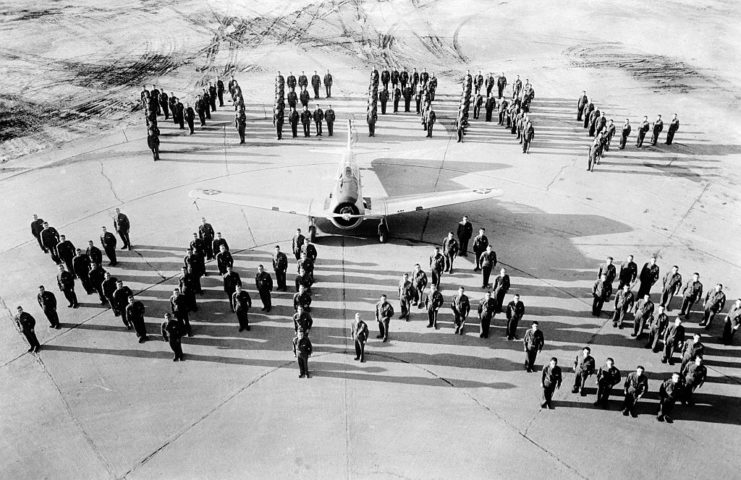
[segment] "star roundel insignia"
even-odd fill
[[[203,190],[203,194],[206,195],[217,195],[223,192],[219,191],[221,190],[210,189],[206,189],[208,190]]]
[[[489,193],[493,190],[489,188],[481,188],[479,189],[474,189],[473,192],[476,193],[484,195]]]

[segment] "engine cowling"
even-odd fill
[[[362,218],[352,217],[355,215],[359,215],[360,212],[356,204],[349,202],[343,202],[336,206],[333,212],[336,216],[331,219],[333,224],[337,227],[343,229],[350,229],[355,227],[362,222]]]

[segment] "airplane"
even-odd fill
[[[366,220],[379,219],[379,242],[384,243],[387,239],[388,231],[386,217],[405,213],[482,200],[499,196],[503,191],[492,188],[478,188],[391,197],[386,196],[377,198],[363,197],[360,169],[355,158],[354,149],[357,136],[352,121],[348,119],[348,132],[347,147],[340,161],[333,190],[326,197],[310,200],[296,200],[279,196],[271,198],[243,193],[234,193],[213,189],[193,190],[188,193],[190,198],[214,201],[241,206],[269,210],[308,217],[309,223],[308,231],[310,240],[316,242],[317,230],[316,219],[321,218],[327,219],[338,229],[349,232],[355,229]]]

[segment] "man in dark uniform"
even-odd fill
[[[597,374],[597,382],[598,386],[597,395],[597,399],[594,404],[596,406],[600,406],[604,408],[608,408],[608,404],[609,396],[613,387],[619,383],[621,379],[621,373],[614,365],[614,360],[611,358],[607,358],[605,366],[600,368]]]
[[[401,87],[402,91],[406,88],[409,78],[409,73],[408,73],[406,68],[404,68],[400,74],[399,76],[399,80]]]
[[[463,335],[464,331],[465,322],[470,311],[470,302],[464,291],[464,287],[460,286],[458,290],[458,294],[454,298],[451,304],[451,309],[453,310],[454,316],[455,334]]]
[[[302,88],[299,94],[299,100],[303,108],[308,108],[309,101],[310,99],[310,95],[308,91],[306,89]]]
[[[301,305],[299,305],[296,312],[293,316],[294,328],[295,332],[303,331],[309,333],[313,325],[313,320],[310,314],[306,311],[305,311]]]
[[[165,321],[161,324],[161,333],[164,341],[168,342],[174,354],[173,361],[184,361],[181,339],[183,335],[181,325],[178,320],[172,318],[169,313],[165,313],[164,316]]]
[[[290,91],[294,92],[297,85],[296,77],[294,76],[292,72],[289,72],[289,74],[286,79],[286,84],[290,90]]]
[[[240,140],[240,144],[245,144],[246,124],[246,114],[244,110],[241,110],[235,114],[235,128],[237,129]]]
[[[238,286],[241,287],[242,285],[241,279],[238,273],[233,271],[233,267],[229,265],[226,268],[226,272],[222,275],[223,283],[223,287],[226,297],[230,304],[231,310],[234,311],[234,305],[232,301],[234,293]]]
[[[189,128],[189,133],[190,135],[194,134],[194,127],[195,113],[193,109],[190,104],[186,104],[185,112],[183,117],[187,123]],[[182,123],[181,126],[182,129]]]
[[[206,221],[205,217],[202,217],[202,223],[198,229],[198,236],[202,242],[203,248],[203,252],[209,260],[214,258],[214,252],[212,248],[214,237],[214,230],[211,224]]]
[[[400,88],[396,87],[393,90],[393,113],[398,113],[398,111],[399,103],[402,97],[402,92]]]
[[[674,265],[671,272],[666,274],[663,280],[663,286],[660,304],[665,307],[666,311],[670,311],[670,304],[672,297],[680,292],[682,281],[681,274],[678,273],[678,266]]]
[[[741,326],[741,299],[737,299],[735,304],[727,314],[725,318],[723,332],[721,338],[724,345],[731,345],[733,342],[733,337],[735,333]]]
[[[93,263],[89,275],[90,283],[92,288],[98,293],[101,305],[105,305],[107,302],[103,289],[102,285],[105,279],[106,272],[99,263]]]
[[[56,247],[57,255],[59,257],[60,261],[64,263],[69,271],[72,272],[72,261],[75,255],[76,250],[72,242],[66,239],[65,235],[61,235],[60,240]]]
[[[222,246],[219,253],[216,256],[217,267],[219,271],[219,274],[223,276],[226,272],[227,274],[228,267],[233,267],[233,258],[230,252],[226,250],[225,246]]]
[[[413,285],[409,278],[409,273],[404,273],[401,280],[399,282],[398,289],[400,305],[400,314],[399,319],[404,319],[408,322],[410,319],[410,306],[415,296],[415,290]]]
[[[592,290],[593,301],[592,310],[592,316],[600,316],[604,302],[611,297],[611,288],[610,284],[607,280],[607,276],[604,274],[594,283]]]
[[[427,137],[430,138],[432,137],[433,129],[434,125],[436,121],[436,114],[434,110],[433,111],[431,107],[427,109],[426,129],[427,127]]]
[[[402,91],[404,99],[404,112],[410,112],[410,107],[412,98],[414,94],[414,92],[411,86],[406,86]]]
[[[510,286],[510,277],[506,273],[506,271],[503,267],[500,271],[500,274],[495,277],[493,288],[493,296],[496,302],[496,312],[501,314],[505,296],[509,290]]]
[[[117,265],[116,252],[116,247],[117,241],[114,235],[106,230],[105,226],[101,227],[102,231],[100,238],[101,245],[102,245],[107,257],[109,258],[109,265],[113,266]]]
[[[173,289],[173,293],[169,299],[171,311],[180,326],[182,332],[192,336],[192,332],[189,320],[189,312],[192,308],[188,296],[177,287]]]
[[[287,95],[287,100],[289,107],[289,108],[294,109],[296,108],[298,100],[298,96],[295,91],[291,90]]]
[[[160,92],[155,85],[152,85],[152,89],[150,93],[150,100],[151,104],[154,108],[152,109],[156,115],[161,115],[161,112],[159,102],[159,98]]]
[[[132,293],[128,299],[128,303],[125,309],[125,317],[133,327],[138,338],[138,343],[143,343],[149,339],[146,332],[146,326],[144,321],[145,307],[141,301],[136,300]]]
[[[269,313],[271,309],[271,292],[273,289],[273,284],[272,277],[264,269],[263,265],[259,265],[255,280],[256,288],[264,307],[261,310]]]
[[[496,300],[491,297],[491,292],[487,291],[484,298],[480,302],[478,308],[478,313],[480,321],[480,326],[481,330],[480,334],[480,338],[488,338],[491,322],[496,312]]]
[[[430,257],[429,265],[431,270],[431,283],[437,287],[440,285],[440,279],[445,268],[445,260],[444,256],[440,252],[440,247],[434,247],[433,253]]]
[[[322,136],[322,123],[324,120],[324,113],[318,104],[312,115],[313,119],[315,123],[316,132],[316,136]]]
[[[380,76],[380,80],[383,86],[383,89],[386,90],[388,89],[388,84],[390,80],[390,72],[386,69],[385,69],[381,72]]]
[[[692,308],[696,301],[701,300],[703,290],[703,286],[699,279],[699,273],[695,272],[693,275],[693,279],[687,282],[683,290],[683,299],[681,309],[679,315],[687,317],[690,315]]]
[[[634,311],[634,327],[631,336],[639,339],[643,332],[645,326],[650,323],[654,310],[654,304],[650,299],[650,295],[645,295],[644,298],[637,300]]]
[[[625,316],[634,305],[635,299],[628,285],[624,285],[622,290],[618,291],[615,297],[615,307],[612,318],[613,326],[622,329]]]
[[[577,102],[577,121],[582,121],[582,117],[585,108],[589,102],[588,103],[588,98],[585,91],[584,90],[582,94],[579,98]]]
[[[104,297],[115,316],[119,316],[120,314],[116,307],[116,304],[113,298],[113,294],[117,288],[116,285],[118,281],[116,277],[111,276],[109,272],[104,272],[104,279],[101,285]]]
[[[430,286],[430,292],[426,299],[425,304],[428,316],[428,323],[427,328],[433,328],[438,329],[437,320],[439,310],[445,302],[442,295],[439,291],[437,285],[433,282]]]
[[[354,360],[358,360],[362,363],[365,363],[364,352],[365,345],[369,334],[368,325],[360,318],[360,314],[356,312],[351,328],[351,338],[353,339],[356,353]]]
[[[168,105],[170,110],[172,114],[173,122],[176,126],[181,121],[179,117],[178,106],[179,101],[172,91],[168,101]]]
[[[400,78],[400,74],[398,70],[394,69],[391,73],[390,75],[390,79],[392,87],[392,88],[396,89],[399,83]]]
[[[660,387],[659,396],[660,397],[659,408],[657,414],[657,421],[665,421],[668,423],[673,423],[673,419],[670,415],[677,400],[681,400],[684,396],[684,382],[679,372],[672,373],[671,378],[664,381]]]
[[[211,250],[213,252],[219,252],[222,245],[224,246],[227,251],[229,251],[229,247],[228,243],[226,239],[222,237],[222,232],[216,232],[216,236],[213,240]]]
[[[300,329],[293,341],[293,346],[294,354],[297,358],[300,372],[299,374],[299,378],[310,378],[310,374],[308,366],[308,360],[313,351],[313,347],[307,333]]]
[[[90,282],[89,275],[91,264],[89,257],[83,253],[81,249],[77,248],[75,257],[72,259],[73,272],[80,281],[86,293],[91,294],[94,290]]]
[[[663,122],[661,118],[661,115],[658,115],[658,119],[654,122],[653,127],[653,131],[652,136],[651,143],[654,147],[657,144],[659,135],[663,129]]]
[[[379,329],[379,334],[375,338],[382,338],[384,343],[388,341],[390,319],[394,316],[394,311],[392,305],[387,301],[387,297],[384,293],[375,307],[375,315]]]
[[[74,290],[74,274],[66,270],[64,265],[60,264],[58,267],[59,272],[57,276],[57,284],[59,288],[63,293],[68,302],[68,307],[73,308],[78,308],[79,306],[76,294]]]
[[[664,335],[664,349],[661,361],[663,363],[669,363],[669,365],[674,365],[673,356],[674,350],[682,350],[685,339],[685,329],[680,318],[676,318],[675,323],[666,329]]]
[[[194,293],[202,294],[201,277],[205,274],[204,267],[205,266],[204,257],[200,248],[188,247],[186,254],[183,260],[184,265],[190,273],[193,281],[194,289]],[[198,239],[199,243],[200,239]]]
[[[612,285],[614,281],[617,276],[617,271],[615,266],[613,263],[614,260],[613,257],[607,257],[605,263],[600,265],[598,272],[598,279],[605,275],[607,283],[609,284],[612,291]]]
[[[487,122],[491,122],[492,120],[492,115],[494,110],[496,106],[496,101],[494,96],[489,96],[486,101],[485,106],[485,110],[486,112],[485,117],[485,121]]]
[[[595,111],[595,107],[594,103],[590,101],[586,106],[583,111],[584,120],[583,121],[583,128],[585,129],[589,128],[592,117],[593,112]]]
[[[624,385],[624,399],[622,413],[625,416],[631,415],[633,418],[637,417],[637,412],[636,408],[638,399],[642,398],[648,390],[648,380],[644,372],[644,367],[639,365],[634,372],[629,373],[626,378]]]
[[[697,357],[704,357],[705,353],[705,345],[701,341],[701,335],[698,333],[694,333],[692,341],[685,342],[682,349],[682,359],[680,369],[683,372],[687,364],[694,362]]]
[[[122,240],[123,244],[122,249],[126,249],[131,250],[130,240],[129,235],[130,227],[130,223],[128,218],[125,214],[121,213],[119,208],[115,208],[116,215],[114,218],[114,228],[118,233]]]
[[[159,148],[160,142],[159,138],[160,132],[159,128],[153,124],[148,128],[147,143],[149,148],[152,152],[154,161],[159,160]]]
[[[305,241],[305,237],[301,233],[300,227],[296,232],[292,239],[292,251],[297,261],[301,258],[301,250]]]
[[[331,90],[333,83],[333,78],[328,69],[327,72],[324,76],[324,80],[323,78],[326,94],[326,98],[331,98]]]
[[[245,290],[243,290],[240,282],[236,287],[234,292],[230,301],[233,310],[236,314],[239,325],[239,332],[245,330],[250,331],[248,313],[252,305],[249,293]]]
[[[294,312],[298,311],[298,307],[301,306],[305,312],[311,312],[311,307],[312,299],[310,294],[307,289],[303,285],[299,285],[298,291],[293,295],[293,300]]]
[[[31,232],[34,237],[37,241],[40,247],[44,253],[47,253],[47,248],[43,244],[41,238],[41,233],[44,228],[44,223],[43,219],[38,218],[36,214],[33,215],[33,220],[31,223]]]
[[[276,278],[277,286],[277,291],[287,291],[286,280],[286,273],[288,266],[288,261],[287,257],[284,253],[280,251],[280,248],[277,244],[275,247],[275,252],[273,256],[272,262]]]
[[[219,107],[223,107],[224,105],[223,100],[223,96],[225,89],[225,87],[223,82],[218,76],[217,78],[216,85],[216,89],[217,95],[219,102]]]
[[[57,311],[57,302],[56,298],[52,292],[46,291],[43,285],[39,286],[39,291],[37,298],[38,303],[50,323],[50,328],[60,329],[61,328]]]
[[[374,137],[375,135],[375,127],[377,119],[377,113],[374,107],[368,111],[367,116],[367,120],[369,131],[369,137]]]
[[[216,86],[210,80],[208,88],[209,103],[211,108],[211,111],[216,111],[216,107],[217,95],[218,94]]]
[[[384,116],[386,113],[386,109],[389,96],[389,94],[388,90],[384,89],[379,93],[379,99],[381,103],[381,112]]]
[[[642,298],[646,295],[650,294],[651,287],[658,281],[660,273],[659,267],[656,263],[656,257],[651,257],[649,261],[643,266],[639,275],[640,285],[637,295],[638,298]]]
[[[195,111],[198,116],[200,123],[201,128],[206,125],[206,116],[207,108],[204,103],[204,102],[200,95],[198,95],[195,104]]]
[[[635,280],[637,276],[637,265],[633,261],[633,255],[628,255],[627,260],[621,264],[618,276],[619,281],[618,290],[620,290],[626,285],[631,285]]]
[[[496,266],[497,260],[496,252],[493,250],[492,245],[488,244],[484,252],[480,255],[479,262],[481,267],[482,273],[482,288],[489,288],[489,280],[491,272]],[[475,249],[475,243],[474,246]]]
[[[442,245],[443,256],[445,261],[445,265],[444,272],[453,274],[453,267],[454,261],[458,254],[459,250],[459,245],[457,240],[453,237],[453,233],[449,232],[443,240]]]
[[[590,355],[591,351],[590,347],[585,346],[582,351],[582,355],[576,355],[574,363],[574,370],[575,374],[574,385],[572,389],[572,393],[580,393],[581,396],[586,396],[586,383],[588,379],[595,371],[595,367],[596,367],[594,358]]]
[[[412,281],[415,291],[414,301],[413,301],[412,305],[418,305],[420,309],[423,308],[424,300],[424,289],[426,288],[428,281],[427,276],[419,264],[415,264],[414,269],[412,273]]]
[[[519,321],[523,318],[525,311],[525,307],[519,294],[515,294],[512,301],[511,300],[507,306],[506,313],[507,320],[506,329],[506,336],[508,340],[518,339],[516,334]]]
[[[657,314],[654,315],[649,325],[649,337],[645,348],[651,348],[655,354],[659,351],[658,345],[660,340],[664,340],[664,335],[668,326],[669,320],[668,316],[664,313],[664,307],[660,306],[659,305]]]
[[[552,357],[550,360],[548,365],[544,366],[542,371],[541,384],[543,391],[543,401],[541,404],[541,408],[546,408],[553,409],[552,402],[552,397],[555,390],[560,388],[562,381],[562,375],[560,367],[557,366],[557,361],[556,357]]]
[[[627,140],[632,128],[630,124],[629,119],[626,119],[625,123],[622,128],[621,135],[621,137],[619,147],[620,150],[624,149],[626,144]]]
[[[319,97],[319,89],[321,85],[321,79],[316,70],[314,73],[311,78],[311,84],[314,91],[314,99],[318,99]]]
[[[93,240],[89,240],[88,244],[88,248],[86,250],[86,255],[90,258],[91,264],[102,264],[102,254],[101,250],[94,246]]]
[[[650,128],[650,125],[647,119],[647,116],[644,116],[644,119],[638,131],[636,147],[641,148],[646,135]]]
[[[726,300],[726,295],[722,290],[724,285],[720,284],[716,284],[715,288],[707,293],[703,306],[704,312],[703,318],[699,325],[705,327],[706,330],[709,330],[714,317],[723,310]]]
[[[196,295],[198,292],[196,284],[197,280],[196,279],[197,277],[192,270],[182,266],[181,273],[178,277],[179,292],[183,295],[185,300],[186,312],[189,310],[194,312],[198,310]]]
[[[609,151],[610,145],[611,145],[611,141],[616,131],[616,127],[612,119],[610,119],[605,131],[606,138],[605,151]]]
[[[28,352],[38,352],[41,346],[34,331],[36,322],[33,316],[26,312],[24,312],[22,307],[18,306],[16,315],[14,318],[14,322],[18,331],[24,335],[29,344]]]
[[[493,73],[490,72],[485,81],[486,93],[487,97],[491,96],[491,92],[496,83],[496,80],[493,74]]]
[[[497,78],[498,98],[502,98],[504,90],[505,89],[507,84],[507,80],[503,73]]]
[[[457,143],[462,143],[462,141],[465,135],[465,125],[462,113],[458,118],[455,124],[456,130],[457,139]]]
[[[666,141],[667,146],[672,144],[674,136],[679,127],[679,121],[676,113],[675,113],[668,129]]]
[[[129,297],[133,296],[133,292],[128,286],[124,286],[122,280],[116,280],[116,289],[111,296],[115,306],[114,311],[118,311],[122,318],[124,325],[130,330],[132,329],[132,325],[126,315],[126,308],[128,305]]]
[[[682,367],[681,371],[685,384],[684,395],[682,399],[683,405],[695,406],[692,397],[696,389],[700,388],[705,382],[707,375],[707,369],[703,364],[703,356],[697,356],[694,361],[689,363]]]
[[[488,238],[486,237],[484,228],[480,228],[477,235],[474,239],[472,248],[475,258],[475,266],[474,270],[475,272],[480,270],[480,258],[482,254],[487,248],[489,244]]]
[[[463,256],[467,256],[468,244],[471,238],[473,229],[472,224],[468,221],[468,217],[464,215],[459,223],[457,227],[457,236],[459,241],[460,249],[459,255]]]
[[[483,96],[480,94],[476,94],[473,104],[474,106],[473,115],[474,119],[478,119],[480,115],[480,111],[484,103]]]
[[[169,109],[168,96],[164,90],[160,93],[159,99],[159,103],[162,110],[167,120],[169,119]],[[176,112],[173,112],[173,116],[174,114]]]
[[[333,137],[333,126],[336,119],[335,113],[330,104],[328,109],[324,113],[324,117],[327,124],[328,136]]]
[[[204,108],[204,112],[207,119],[211,120],[211,98],[208,89],[204,88],[203,91],[202,100],[202,104]]]
[[[312,119],[312,113],[309,111],[307,106],[304,106],[300,116],[304,134],[305,137],[310,137],[310,126]]]
[[[297,138],[297,130],[300,116],[298,112],[293,108],[291,108],[288,116],[288,120],[291,128],[292,134],[292,138]]]
[[[59,258],[57,254],[56,248],[59,242],[60,237],[57,231],[54,227],[49,226],[48,222],[43,222],[43,228],[40,234],[41,241],[43,246],[50,255],[54,263],[59,263]]]

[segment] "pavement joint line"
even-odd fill
[[[241,212],[244,219],[253,244],[253,248],[257,247],[257,243],[253,232],[250,225],[246,214],[243,208],[240,208],[240,212]]]
[[[693,202],[679,220],[674,228],[667,238],[672,239],[676,232],[679,228],[684,222],[689,215],[694,209],[698,202],[711,186],[711,182],[707,182],[702,190],[698,195]]]
[[[102,160],[98,160],[100,167],[100,174],[104,177],[108,184],[111,192],[114,197],[119,203],[119,205],[123,205],[125,202],[120,198],[115,190],[113,183],[109,176],[105,172],[105,168]]]

